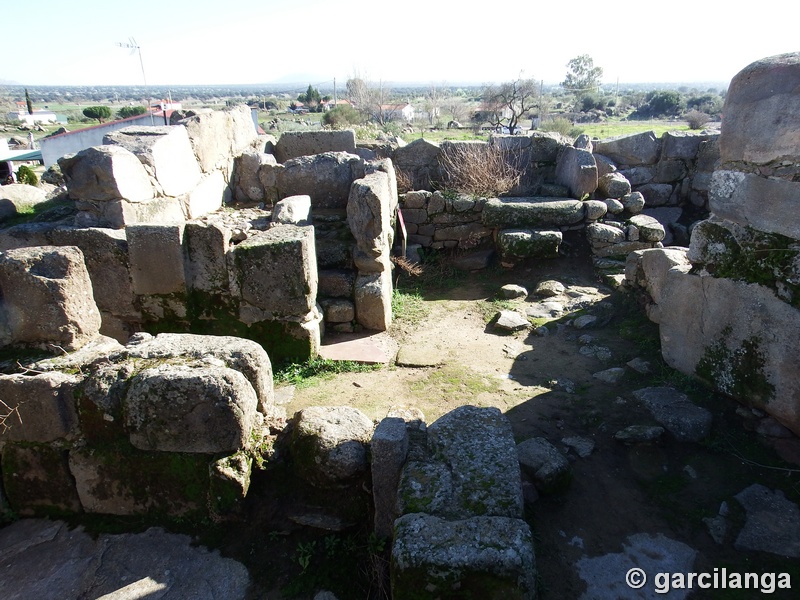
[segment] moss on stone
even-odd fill
[[[745,235],[738,236],[725,227],[706,222],[703,226],[703,232],[708,241],[708,245],[714,245],[720,248],[708,257],[712,260],[703,265],[707,271],[717,277],[758,284],[778,291],[778,296],[796,308],[800,308],[800,273],[797,266],[800,250],[796,240],[783,235],[763,232],[749,227],[744,228]]]
[[[738,347],[731,348],[730,336],[732,329],[726,328],[718,341],[708,347],[703,357],[698,363],[695,370],[696,375],[726,395],[745,401],[751,405],[765,407],[775,395],[775,387],[767,378],[763,353],[760,348],[761,340],[756,336],[743,340]]]

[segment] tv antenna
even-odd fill
[[[131,51],[130,55],[138,53],[144,83],[145,93],[147,100],[147,106],[151,119],[151,124],[155,125],[151,107],[151,103],[142,56],[141,47],[133,37],[129,37],[128,42],[117,42],[116,44],[118,47],[130,49]]]

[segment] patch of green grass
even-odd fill
[[[411,391],[424,397],[429,400],[434,400],[437,396],[444,399],[461,398],[471,398],[483,392],[493,392],[497,390],[497,384],[461,365],[447,364],[440,368],[430,371],[422,378],[409,384]]]
[[[367,372],[380,369],[381,365],[359,363],[354,361],[337,361],[321,358],[314,358],[302,363],[292,363],[283,365],[276,369],[274,378],[277,383],[297,386],[299,388],[309,387],[341,373],[356,372]]]
[[[397,320],[402,320],[417,323],[426,317],[429,313],[429,309],[425,304],[423,298],[417,289],[403,290],[394,288],[392,298],[392,310],[393,318]]]
[[[8,227],[34,221],[45,221],[49,220],[47,214],[52,211],[53,218],[58,218],[74,206],[73,202],[68,200],[54,199],[32,205],[22,205],[17,208],[17,214],[4,222],[3,226]]]

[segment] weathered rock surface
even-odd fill
[[[373,496],[375,510],[374,521],[374,533],[382,538],[393,536],[394,521],[399,516],[397,504],[397,492],[402,468],[408,455],[409,439],[406,423],[403,419],[395,417],[386,417],[378,424],[373,433],[370,447],[371,451],[371,465]]]
[[[362,412],[350,407],[325,407],[313,406],[300,411],[293,417],[294,425],[290,446],[290,451],[293,458],[297,474],[313,485],[324,488],[344,484],[365,473],[368,468],[366,446],[373,434],[373,424]]]
[[[356,149],[355,134],[353,130],[334,131],[290,132],[283,132],[275,146],[274,153],[279,163],[284,163],[291,159],[330,152],[343,152],[351,154],[355,154]]]
[[[524,197],[522,198],[492,198],[487,201],[482,213],[483,223],[491,227],[535,227],[561,225],[570,225],[580,222],[584,217],[584,210],[583,203],[578,200],[547,197]]]
[[[690,441],[697,442],[708,436],[712,421],[712,416],[709,411],[692,403],[686,395],[671,387],[652,387],[638,390],[633,393],[636,398],[644,403],[655,419],[680,441]]]
[[[0,431],[0,442],[14,441],[39,443],[71,438],[77,432],[78,418],[74,394],[79,378],[75,376],[57,372],[28,376],[19,374],[13,375],[0,375],[0,397],[3,403],[3,414],[9,413],[3,420],[3,426]]]
[[[230,175],[234,157],[241,155],[252,147],[257,138],[257,134],[249,107],[242,105],[218,111],[202,112],[182,120],[180,124],[186,127],[196,158],[203,173],[208,173],[220,169]]]
[[[782,491],[778,490],[773,491],[759,484],[754,484],[735,495],[736,499],[746,511],[746,521],[735,542],[735,548],[740,549],[767,552],[787,557],[800,558],[800,508],[794,503],[786,499]]]
[[[103,202],[124,199],[133,202],[142,202],[152,198],[155,192],[144,166],[132,152],[120,146],[92,146],[73,155],[69,155],[60,159],[59,164],[66,180],[70,198],[75,200]]]
[[[12,184],[0,186],[0,222],[17,215],[21,208],[28,208],[46,201],[47,197],[44,190],[40,188],[26,184]]]
[[[364,176],[364,161],[356,155],[343,152],[326,152],[310,156],[303,156],[286,161],[282,170],[278,171],[278,187],[282,196],[310,195],[313,208],[346,208],[351,185],[354,181]]]
[[[93,298],[93,288],[84,261],[82,252],[76,247],[39,246],[5,251],[0,256],[0,290],[4,299],[0,310],[0,345],[16,344],[33,345],[52,351],[59,346],[65,350],[77,350],[100,332],[101,317]]]
[[[394,597],[430,599],[451,596],[484,598],[493,600],[530,599],[535,597],[535,560],[530,529],[523,520],[505,517],[475,517],[457,521],[445,521],[435,516],[422,514],[406,514],[395,522],[395,540],[392,551],[393,593]]]
[[[300,225],[309,225],[311,222],[311,198],[307,195],[297,195],[285,198],[276,203],[273,209],[272,216],[272,223],[278,223]]]
[[[45,520],[21,520],[0,530],[0,587],[6,600],[23,600],[31,598],[73,598],[88,597],[121,600],[137,598],[192,598],[198,600],[244,600],[250,583],[248,572],[242,564],[193,544],[190,536],[168,533],[157,527],[138,534],[101,535],[95,540],[81,528],[71,529],[65,522]],[[29,569],[31,564],[39,565],[36,569]]]
[[[313,228],[288,225],[279,225],[250,237],[236,246],[233,253],[239,276],[242,300],[264,312],[264,318],[305,315],[314,308],[317,289],[317,270]]]
[[[519,259],[535,257],[540,258],[554,258],[558,256],[558,251],[563,238],[562,233],[558,231],[518,229],[505,229],[498,232],[496,244],[502,260],[512,262]]]
[[[746,161],[755,164],[764,164],[787,157],[797,157],[800,146],[800,103],[797,99],[796,91],[800,81],[800,53],[788,53],[762,59],[751,64],[737,74],[730,83],[724,106],[725,122],[724,132],[720,139],[720,153],[722,162]],[[780,115],[780,119],[775,119],[775,115]]]
[[[585,195],[594,193],[598,186],[598,178],[596,162],[590,150],[581,149],[572,147],[565,147],[559,155],[556,170],[556,182],[568,188],[572,197],[579,199],[583,199]]]
[[[204,453],[233,452],[246,448],[250,445],[258,403],[253,387],[240,372],[221,365],[196,364],[162,365],[142,371],[132,379],[125,401],[125,415],[131,443],[138,449],[172,452]]]
[[[538,490],[544,493],[550,493],[562,490],[568,485],[571,478],[571,472],[568,460],[559,450],[544,438],[531,438],[517,445],[517,451],[519,463],[523,471],[532,479]]]
[[[655,164],[660,156],[661,142],[653,131],[599,141],[595,146],[595,151],[609,158],[618,165],[634,166]]]
[[[188,192],[199,182],[201,175],[200,168],[194,155],[186,128],[182,126],[137,127],[133,126],[111,132],[104,137],[103,143],[122,147],[130,151],[141,161],[148,173],[157,183],[164,195],[176,197]]]

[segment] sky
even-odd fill
[[[510,81],[520,76],[557,84],[565,78],[569,59],[587,53],[604,72],[603,83],[729,82],[736,73],[759,58],[800,50],[796,28],[800,9],[797,0],[728,4],[704,0],[659,2],[644,0],[533,2],[526,0],[475,3],[447,0],[293,0],[170,0],[154,3],[45,0],[21,5],[37,12],[28,27],[20,14],[0,37],[0,51],[11,56],[0,68],[0,83],[27,85],[142,85],[151,85],[250,84],[284,82],[343,84],[350,77],[359,76],[369,81],[412,82],[445,85]],[[135,40],[140,52],[117,46]]]

